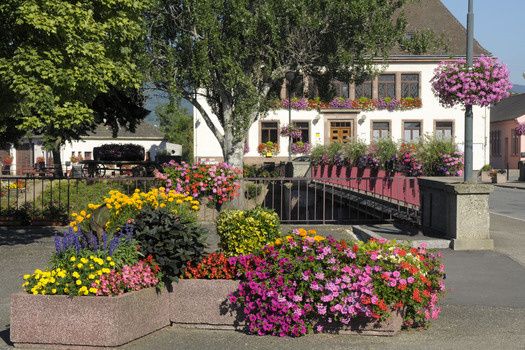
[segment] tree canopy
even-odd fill
[[[229,0],[222,1],[207,0],[160,0],[156,9],[149,14],[150,27],[149,46],[151,57],[151,77],[159,88],[187,99],[200,113],[221,144],[225,160],[237,166],[242,166],[243,148],[248,128],[267,111],[269,92],[272,87],[282,81],[286,71],[292,70],[308,76],[321,76],[325,79],[335,79],[360,81],[374,73],[378,59],[385,59],[392,48],[398,45],[404,36],[405,21],[398,11],[407,0]]]
[[[160,128],[165,134],[167,141],[182,145],[182,160],[189,162],[193,162],[193,116],[185,108],[180,105],[180,101],[172,101],[172,102],[157,107],[156,111],[160,124]]]
[[[78,139],[94,128],[99,121],[112,126],[123,123],[134,129],[137,119],[145,116],[139,105],[138,91],[142,84],[142,75],[139,69],[139,59],[143,57],[145,28],[143,14],[151,2],[130,0],[3,0],[0,6],[0,84],[9,90],[9,100],[13,105],[9,115],[10,125],[14,125],[21,131],[43,136],[46,147],[52,149],[56,167],[60,164],[59,146],[68,141]],[[0,128],[0,137],[7,139],[8,128]],[[128,118],[122,115],[122,110],[131,111]],[[113,101],[118,104],[108,104],[103,101]]]

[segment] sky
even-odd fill
[[[474,0],[474,35],[480,44],[509,67],[511,75],[511,80],[513,84],[525,85],[525,80],[522,75],[525,71],[525,0]],[[447,7],[464,26],[466,26],[467,8],[468,0],[441,0]]]

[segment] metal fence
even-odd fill
[[[409,221],[415,223],[419,223],[419,208],[370,191],[368,185],[349,188],[341,185],[341,180],[301,177],[295,178],[283,177],[271,178],[241,178],[238,196],[230,203],[225,204],[223,208],[237,208],[250,209],[258,206],[275,210],[283,223],[298,224],[351,224],[378,223],[396,220]],[[51,224],[66,223],[70,212],[82,210],[91,202],[100,202],[101,198],[113,188],[126,193],[131,193],[137,188],[146,191],[155,186],[161,185],[157,179],[132,177],[79,179],[44,177],[0,177],[0,225],[19,224]],[[349,183],[355,180],[360,183],[388,181],[381,178],[342,179]]]

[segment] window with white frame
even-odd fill
[[[372,137],[373,141],[377,141],[381,139],[389,138],[390,136],[390,122],[386,121],[373,121],[372,124]]]
[[[403,140],[406,142],[415,142],[419,141],[421,134],[421,122],[410,121],[406,121],[404,122],[403,123],[403,131],[404,129]]]

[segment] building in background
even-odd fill
[[[525,130],[525,94],[517,94],[503,100],[493,106],[490,115],[490,144],[491,150],[490,163],[494,168],[501,169],[518,169],[518,164],[520,160],[525,161],[525,135],[519,133],[516,129],[522,123]]]
[[[145,122],[138,125],[135,132],[124,129],[119,130],[118,136],[113,138],[111,129],[105,126],[100,126],[93,132],[78,141],[69,142],[61,147],[61,158],[64,171],[70,162],[71,157],[73,156],[88,160],[93,159],[93,148],[106,144],[125,144],[130,143],[142,146],[145,150],[147,159],[154,160],[159,151],[166,151],[173,155],[181,155],[182,151],[181,146],[169,143],[165,140],[164,135],[158,128]],[[38,157],[43,157],[47,166],[53,166],[52,154],[44,149],[41,138],[36,136],[31,138],[27,138],[21,141],[19,145],[10,149],[0,151],[0,161],[4,157],[9,154],[13,157],[13,163],[11,167],[11,174],[23,175],[32,172],[35,162]]]
[[[408,24],[408,34],[417,30],[429,29],[438,34],[442,33],[447,42],[447,49],[432,54],[416,55],[405,54],[401,50],[392,52],[387,66],[381,74],[370,81],[357,85],[345,82],[333,82],[338,96],[354,100],[363,97],[376,100],[393,99],[410,101],[413,105],[413,99],[421,103],[420,107],[402,110],[398,109],[391,111],[386,109],[378,110],[327,108],[304,110],[292,110],[292,122],[301,129],[304,141],[314,145],[335,142],[344,142],[350,138],[357,138],[367,142],[384,137],[389,137],[396,141],[409,142],[416,141],[424,135],[433,135],[453,139],[462,151],[464,146],[464,111],[461,107],[449,108],[442,107],[432,91],[430,81],[439,62],[449,57],[465,57],[465,29],[439,0],[425,0],[420,3],[409,5],[405,8]],[[279,135],[279,128],[288,124],[288,109],[276,109],[268,113],[266,117],[255,122],[249,130],[245,158],[245,163],[260,163],[268,160],[259,155],[257,146],[268,141],[279,144],[280,151],[273,155],[272,161],[286,161],[288,156],[288,138]],[[218,161],[222,159],[222,153],[220,145],[198,111],[194,109],[194,153],[198,161]],[[474,169],[479,169],[489,162],[489,131],[490,123],[489,108],[474,107]],[[476,42],[474,46],[474,56],[490,54]],[[279,98],[286,99],[286,88],[282,87]],[[222,130],[216,118],[215,125]]]

